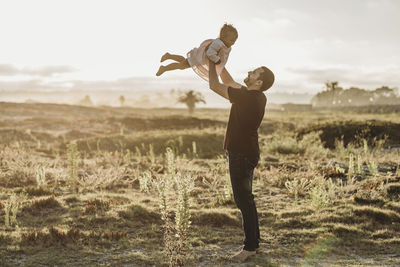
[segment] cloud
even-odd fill
[[[200,79],[176,76],[176,77],[163,78],[143,77],[127,77],[114,80],[75,80],[53,81],[49,81],[47,82],[42,79],[35,79],[23,81],[0,81],[0,91],[6,92],[15,91],[58,91],[56,90],[64,91],[69,90],[74,91],[92,91],[103,90],[112,92],[113,91],[125,91],[133,93],[138,92],[144,93],[143,92],[155,90],[166,90],[167,93],[170,89],[184,89],[207,90],[208,84]]]
[[[63,65],[57,66],[48,66],[40,68],[18,68],[10,64],[0,64],[0,76],[7,76],[24,75],[33,76],[48,77],[59,74],[66,73],[75,72],[76,70],[75,68],[68,66]]]
[[[32,79],[34,80],[20,81],[0,81],[0,92],[3,91],[37,91],[48,90],[53,88],[50,84],[46,84],[42,81],[37,79]]]

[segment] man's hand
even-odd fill
[[[212,90],[223,97],[229,100],[228,90],[228,86],[220,83],[216,72],[215,63],[210,60],[209,61],[209,86],[211,90]]]

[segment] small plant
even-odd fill
[[[327,205],[330,201],[329,193],[328,192],[325,188],[324,186],[317,185],[310,190],[310,195],[311,205],[316,208],[322,207]]]
[[[362,174],[363,173],[363,169],[362,165],[363,165],[362,159],[360,154],[358,154],[357,157],[357,172],[358,174]]]
[[[100,138],[98,138],[96,144],[97,152],[100,152],[101,151],[100,144]]]
[[[13,193],[10,197],[9,201],[4,204],[5,216],[5,225],[6,229],[10,229],[9,228],[14,225],[17,226],[17,219],[16,219],[18,211],[22,208],[23,200],[24,202],[27,198],[27,194],[24,192],[22,192],[18,195],[14,193]],[[10,215],[11,212],[11,217]]]
[[[150,161],[153,165],[155,162],[155,157],[153,144],[149,144],[149,150],[148,155],[150,159]]]
[[[192,144],[192,154],[194,158],[198,158],[197,150],[197,146],[195,141],[193,141]]]
[[[159,197],[161,214],[161,218],[164,222],[163,227],[165,250],[170,262],[170,266],[184,266],[185,259],[187,252],[187,237],[189,232],[190,222],[190,202],[189,195],[194,185],[194,179],[190,176],[183,176],[179,173],[176,173],[176,169],[173,150],[168,147],[165,154],[166,158],[167,171],[167,175],[154,181]],[[172,198],[168,193],[173,186],[177,186],[177,196],[174,194]],[[173,223],[170,215],[172,211],[171,206],[176,206],[175,213],[175,223]]]
[[[174,253],[175,249],[174,242],[175,235],[174,234],[174,226],[169,215],[170,211],[169,200],[168,202],[167,193],[171,185],[170,180],[163,179],[159,179],[155,182],[159,197],[160,205],[161,218],[164,223],[162,227],[163,229],[163,235],[164,241],[165,251],[170,262],[170,266],[173,266],[174,260]]]
[[[126,149],[126,153],[125,153],[123,158],[123,162],[128,165],[131,163],[132,155],[131,151],[128,149]]]
[[[349,159],[348,175],[349,178],[353,176],[354,172],[354,155],[351,153],[350,152]]]
[[[142,176],[139,176],[139,179],[140,191],[147,193],[150,191],[151,183],[151,173],[147,171],[145,172],[144,172]]]
[[[186,250],[188,245],[187,242],[187,237],[189,232],[189,228],[191,223],[190,218],[190,203],[189,194],[193,187],[193,180],[191,176],[183,176],[178,175],[175,179],[178,189],[177,208],[175,216],[176,232],[177,236],[176,257],[175,261],[177,266],[184,266],[184,262],[185,256],[187,252]]]
[[[44,167],[42,166],[41,166],[36,169],[36,175],[35,175],[38,188],[39,187],[44,187],[46,184],[46,171]]]
[[[183,137],[180,135],[178,138],[178,145],[179,151],[182,151],[183,149],[183,143],[184,145],[183,141]]]
[[[118,144],[121,150],[120,150],[122,154],[123,152],[124,151],[126,147],[126,143],[122,140],[118,140]],[[123,125],[121,129],[121,135],[123,135]]]
[[[344,145],[343,137],[343,135],[341,139],[335,139],[335,148],[336,152],[338,152],[341,158],[345,158],[347,153],[347,151]]]
[[[69,173],[70,185],[73,192],[78,192],[78,174],[77,174],[79,158],[79,153],[78,151],[76,142],[71,142],[71,143],[67,145],[67,155],[68,159]]]
[[[368,155],[367,154],[369,153],[369,149],[367,140],[364,138],[363,140],[362,138],[363,144],[363,148],[364,154]]]
[[[167,173],[171,175],[175,174],[176,170],[175,161],[175,156],[173,151],[169,146],[168,148],[167,146],[165,155],[166,161]]]
[[[4,205],[5,217],[5,225],[6,229],[10,228],[10,216],[11,204],[8,202],[7,201]]]
[[[137,162],[141,162],[142,158],[142,155],[139,147],[136,146],[135,149],[135,154],[137,161]]]
[[[272,153],[287,154],[299,154],[303,155],[305,151],[305,147],[304,149],[299,142],[298,142],[294,136],[282,133],[281,137],[278,133],[274,133],[274,134],[271,138],[271,140],[266,141],[266,150]]]
[[[216,203],[223,203],[226,198],[225,187],[224,180],[220,179],[220,176],[216,174],[213,174],[209,180],[204,177],[203,176],[202,183],[207,186],[207,190],[208,194],[212,196],[213,201],[211,201],[215,204]],[[221,191],[219,187],[224,186],[224,190]],[[226,193],[229,194],[229,193],[230,192]]]
[[[370,160],[369,163],[367,163],[369,170],[371,174],[372,175],[374,176],[378,175],[379,171],[378,173],[378,166],[376,162],[372,160]]]
[[[110,202],[95,198],[95,199],[88,200],[85,206],[85,213],[92,214],[99,212],[104,212],[110,209]]]
[[[92,170],[92,174],[85,174],[79,181],[79,186],[85,189],[104,189],[111,188],[123,178],[126,172],[126,168],[121,167],[117,166],[105,169],[102,166]]]
[[[302,179],[296,178],[294,180],[285,182],[285,186],[288,190],[290,195],[292,195],[295,197],[296,203],[299,195],[304,195],[305,193],[308,189],[310,185],[310,182],[305,178],[300,178]]]
[[[346,170],[338,164],[335,164],[334,167],[336,172],[341,174],[345,174]]]

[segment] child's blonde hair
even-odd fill
[[[232,33],[236,35],[236,39],[238,37],[238,33],[236,28],[231,24],[226,23],[221,27],[219,37],[222,38],[227,37],[225,36],[229,33]]]

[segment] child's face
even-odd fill
[[[236,42],[237,38],[236,34],[230,32],[225,35],[226,36],[221,37],[221,39],[228,48],[230,47]]]

